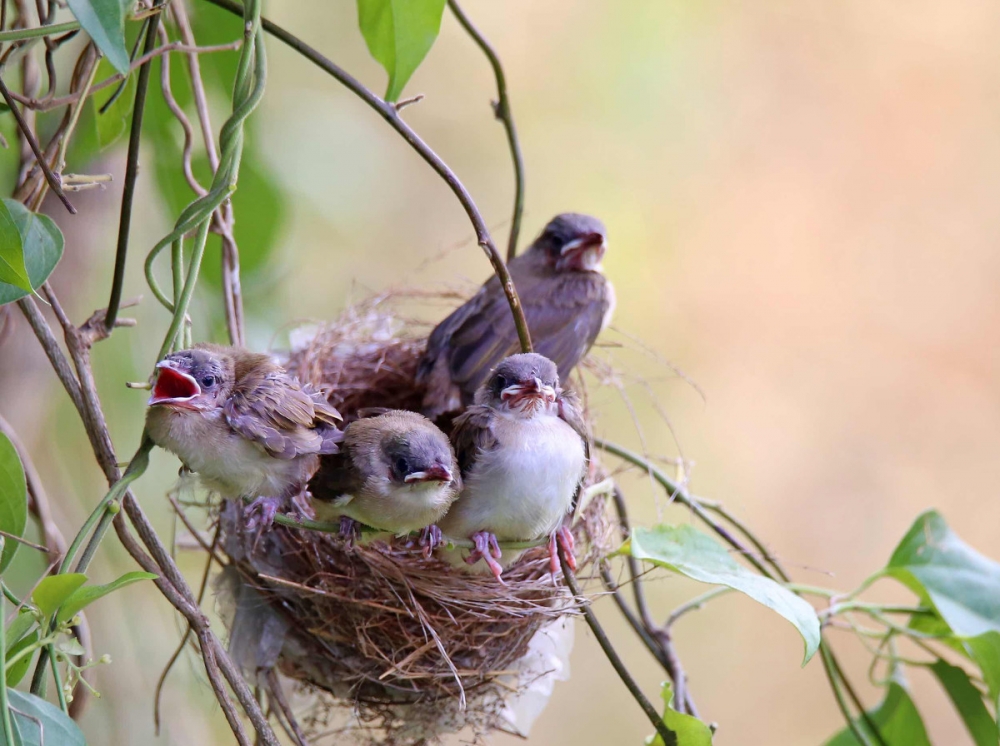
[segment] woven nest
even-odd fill
[[[228,611],[234,655],[249,673],[272,667],[312,692],[322,691],[321,704],[304,719],[314,733],[330,730],[331,710],[348,708],[355,721],[354,741],[387,744],[425,743],[446,732],[470,727],[476,736],[511,727],[504,714],[510,699],[534,684],[544,671],[533,670],[526,656],[538,632],[575,610],[562,578],[551,578],[547,547],[530,548],[504,571],[505,584],[438,557],[426,558],[411,541],[382,534],[350,547],[337,535],[276,525],[261,536],[246,535],[241,506],[227,503],[220,514],[223,550],[233,562],[226,597],[236,602]],[[349,309],[337,320],[294,342],[287,367],[303,381],[331,388],[330,400],[349,421],[365,406],[417,409],[422,395],[413,378],[425,341],[422,327],[399,319],[385,295]],[[607,551],[611,532],[602,494],[595,494],[573,523],[581,569]],[[593,464],[586,484],[595,485],[606,476]]]

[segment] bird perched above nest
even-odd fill
[[[552,360],[564,382],[609,321],[616,302],[612,284],[603,276],[600,263],[607,248],[605,227],[601,221],[586,215],[566,212],[552,219],[531,246],[509,263],[510,275],[517,289],[536,352]],[[433,420],[446,413],[455,413],[472,403],[476,392],[500,361],[519,350],[518,338],[508,303],[498,278],[493,275],[471,299],[442,321],[431,333],[418,369],[417,381],[427,387],[422,411]]]
[[[552,577],[558,570],[557,541],[562,543],[569,565],[575,569],[572,535],[565,522],[584,476],[587,462],[585,425],[572,397],[561,392],[555,364],[538,353],[512,355],[501,362],[476,394],[476,402],[455,420],[452,435],[465,485],[460,496],[441,522],[442,530],[447,536],[472,538],[476,546],[467,561],[484,560],[499,581],[502,573],[500,541],[529,541],[548,535]]]
[[[341,419],[322,392],[301,384],[267,356],[236,347],[203,344],[171,354],[157,364],[157,374],[146,418],[146,429],[153,442],[177,455],[188,470],[195,472],[208,487],[227,497],[253,499],[264,523],[269,524],[281,502],[301,491],[319,465],[319,455],[337,453],[342,434],[335,424]]]

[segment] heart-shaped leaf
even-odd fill
[[[22,746],[87,746],[82,732],[72,719],[56,706],[37,696],[12,689],[7,692],[16,725],[20,733]]]
[[[25,475],[17,452],[9,438],[0,432],[0,530],[12,535],[20,537],[24,530],[27,519],[27,499]],[[4,570],[13,558],[20,544],[12,539],[6,539],[0,559],[0,573]]]
[[[967,673],[961,668],[950,664],[940,658],[930,668],[945,690],[966,726],[976,746],[996,746],[998,739],[997,725],[983,702],[981,693],[972,683]]]
[[[31,288],[36,288],[45,282],[63,255],[64,241],[61,231],[50,217],[33,213],[18,201],[6,197],[2,202],[12,218],[21,239],[25,264]],[[30,290],[0,281],[0,305],[15,301],[29,294]]]
[[[131,584],[142,580],[155,579],[157,575],[142,571],[134,571],[125,574],[114,581],[105,585],[80,587],[72,592],[62,603],[57,618],[57,622],[63,622],[70,619],[78,612],[96,600],[114,591]]]
[[[392,102],[397,100],[409,79],[428,53],[439,33],[445,0],[357,0],[359,25],[371,55],[385,68],[389,76],[385,100]]]
[[[8,284],[30,293],[32,289],[27,269],[25,265],[23,247],[21,238],[13,219],[6,205],[0,204],[0,282]]]
[[[68,0],[68,4],[73,14],[98,48],[101,50],[117,71],[124,75],[128,73],[130,65],[129,54],[125,46],[124,29],[124,22],[130,8],[134,4],[134,0]]]
[[[743,593],[780,614],[796,627],[805,642],[805,663],[812,657],[820,644],[820,627],[818,617],[810,604],[773,580],[757,575],[736,562],[718,542],[689,525],[673,526],[662,524],[650,529],[638,526],[618,553],[630,553],[635,558],[649,561],[700,582],[727,586]]]
[[[41,581],[32,594],[32,600],[44,616],[49,617],[59,609],[73,593],[87,581],[87,575],[76,573],[67,573],[48,576]]]
[[[664,681],[661,686],[661,693],[664,703],[664,711],[663,720],[668,729],[674,733],[676,740],[669,746],[712,746],[712,731],[705,723],[695,717],[677,712],[673,707],[672,702],[673,696],[672,687],[670,681]],[[646,743],[650,746],[665,746],[662,738],[657,734],[646,739]]]
[[[931,746],[925,727],[917,709],[905,688],[898,682],[891,680],[884,700],[867,714],[878,728],[887,746]],[[846,728],[827,742],[825,746],[856,746],[859,742],[849,728]],[[859,720],[859,725],[865,733],[870,733],[867,727]]]
[[[1000,631],[1000,563],[986,557],[965,543],[951,530],[938,512],[931,510],[920,515],[895,550],[887,566],[878,574],[897,578],[933,607],[958,637],[974,637],[989,631]]]

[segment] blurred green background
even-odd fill
[[[606,221],[611,244],[604,266],[619,290],[616,327],[677,364],[705,395],[642,353],[603,346],[596,354],[617,360],[641,426],[641,437],[620,395],[609,386],[594,393],[599,433],[652,454],[690,460],[694,492],[723,501],[767,540],[800,582],[850,589],[882,564],[920,510],[937,506],[964,540],[995,558],[1000,552],[1000,385],[1000,252],[1000,69],[996,49],[1000,9],[988,2],[921,3],[790,0],[682,3],[465,0],[464,7],[502,55],[525,156],[527,184],[523,245],[559,210],[589,211]],[[235,204],[251,345],[280,346],[291,321],[335,317],[352,300],[394,285],[475,287],[490,271],[463,212],[442,181],[376,115],[331,79],[270,38],[270,73],[265,101],[252,119],[247,158]],[[720,723],[719,746],[819,744],[842,725],[817,659],[800,671],[801,640],[787,623],[744,598],[728,595],[678,624],[675,639],[703,718]],[[154,740],[150,704],[157,676],[182,633],[178,617],[150,584],[109,596],[89,612],[97,654],[112,654],[82,725],[91,744],[227,744],[232,738],[193,657],[185,655],[165,690],[165,734]],[[493,78],[485,60],[446,12],[440,38],[403,95],[426,94],[403,115],[462,177],[504,246],[513,181],[503,130],[492,118]],[[29,443],[64,531],[70,536],[105,490],[81,425],[19,313],[0,351],[0,411]],[[141,257],[166,231],[189,196],[180,181],[164,190],[164,172],[180,173],[176,126],[143,150],[126,297],[145,293],[136,329],[122,330],[94,350],[95,370],[120,459],[137,445],[146,395],[123,386],[147,376],[168,321],[141,279]],[[108,190],[74,195],[80,214],[71,218],[52,200],[46,206],[67,235],[66,255],[52,279],[76,321],[107,303],[124,163],[124,141],[98,151],[94,120],[68,171],[115,174]],[[559,685],[531,737],[538,744],[640,744],[650,728],[584,627],[579,624],[571,681]],[[265,11],[381,93],[386,75],[368,55],[350,0],[321,3],[284,0]],[[968,736],[930,676],[916,672],[910,681],[935,744],[966,744]],[[654,698],[662,675],[605,598],[596,607],[640,682]],[[137,491],[164,536],[174,530],[164,493],[173,483],[177,462],[159,452]],[[206,258],[209,279],[197,303],[195,337],[221,339],[217,241]],[[678,508],[668,512],[647,479],[624,477],[635,521],[688,520]],[[663,578],[649,582],[652,605],[661,616],[702,589],[686,581]],[[200,44],[234,40],[241,24],[196,3]],[[868,656],[852,638],[833,638],[868,703],[878,695],[863,679]],[[229,52],[209,69],[217,129],[236,56]],[[92,571],[103,582],[132,567],[125,552],[109,539]],[[151,95],[150,134],[165,126],[156,70]],[[25,584],[43,568],[25,551],[16,565]],[[188,551],[179,560],[194,581],[203,557]],[[654,410],[645,380],[673,427]],[[613,331],[606,342],[629,342]]]

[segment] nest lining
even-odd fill
[[[504,571],[505,586],[487,574],[474,573],[438,557],[427,558],[410,542],[385,535],[350,547],[339,536],[276,524],[260,537],[246,535],[241,506],[229,503],[221,511],[222,546],[240,575],[230,593],[236,600],[231,632],[234,655],[249,673],[271,666],[309,690],[326,692],[321,710],[348,707],[365,726],[354,730],[355,741],[386,744],[418,743],[469,725],[477,736],[505,727],[502,715],[505,698],[530,686],[521,662],[538,630],[575,610],[562,580],[550,577],[547,548],[531,548]],[[365,407],[418,409],[423,393],[413,380],[425,343],[422,328],[395,315],[391,295],[378,297],[348,309],[338,320],[319,328],[313,336],[294,345],[286,367],[303,381],[330,389],[330,402],[350,421]],[[588,504],[573,526],[581,569],[608,549],[612,530],[602,495]],[[314,712],[309,719],[320,732],[330,718]],[[592,464],[587,485],[601,481],[606,474]]]

